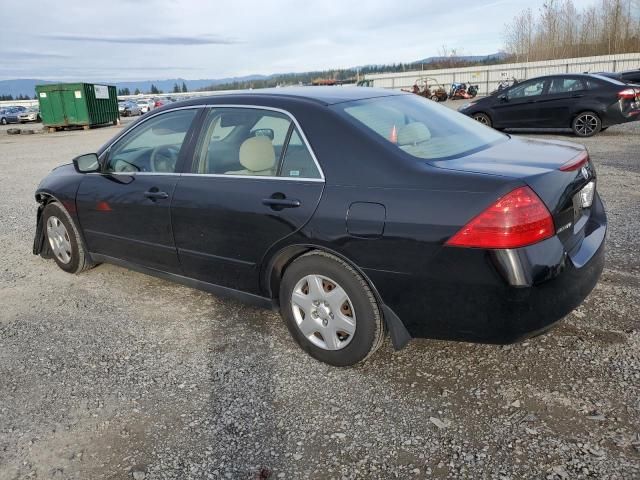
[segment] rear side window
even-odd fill
[[[583,81],[579,79],[571,78],[553,78],[548,93],[552,94],[572,92],[577,91],[584,90],[585,88]]]
[[[321,178],[312,156],[306,146],[303,142],[296,128],[294,128],[284,155],[280,172],[280,176],[284,177],[303,178]]]
[[[351,122],[365,128],[388,141],[404,152],[419,159],[442,160],[467,154],[484,149],[495,143],[506,140],[508,137],[466,116],[416,95],[395,95],[385,97],[335,104],[331,108],[340,112]]]
[[[232,108],[214,108],[209,111],[204,123],[203,132],[197,148],[193,172],[201,174],[228,175],[305,178],[321,178],[320,172],[312,155],[292,119],[284,113],[264,109],[236,107]]]

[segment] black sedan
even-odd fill
[[[635,70],[631,70],[619,72],[605,72],[598,74],[600,75],[618,80],[626,83],[640,85],[640,68]]]
[[[577,135],[583,137],[592,136],[612,125],[638,120],[640,116],[640,86],[629,85],[618,80],[599,75],[574,74],[539,77],[519,83],[496,94],[464,105],[458,110],[486,125],[499,129],[520,128],[547,129],[570,129]]]
[[[33,253],[52,259],[64,270],[75,274],[104,261],[266,307],[278,308],[294,339],[313,357],[334,365],[352,365],[367,358],[381,343],[387,330],[396,349],[402,347],[412,336],[493,343],[509,343],[543,332],[581,303],[595,285],[603,268],[606,215],[596,189],[596,174],[585,148],[576,144],[511,138],[428,100],[410,94],[367,88],[302,87],[224,95],[173,104],[150,112],[97,151],[55,169],[40,184],[35,194],[39,205]]]

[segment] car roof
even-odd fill
[[[395,90],[365,87],[318,86],[305,86],[301,87],[294,87],[272,88],[239,91],[231,93],[223,93],[207,97],[199,97],[190,99],[185,102],[205,104],[214,103],[221,98],[228,100],[232,99],[243,100],[249,100],[257,98],[266,99],[271,98],[294,99],[313,101],[325,105],[329,105],[346,102],[381,97],[400,95],[407,95],[407,93]]]

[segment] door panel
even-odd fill
[[[544,121],[540,116],[540,106],[539,102],[543,99],[543,95],[546,85],[546,80],[542,79],[524,82],[508,89],[504,94],[507,98],[504,100],[498,100],[494,106],[494,110],[497,114],[495,123],[497,127],[514,128],[518,128],[537,127],[544,126]]]
[[[321,197],[324,183],[309,181],[291,181],[268,178],[263,179],[197,175],[187,175],[180,178],[174,194],[172,206],[172,221],[179,258],[186,275],[204,281],[235,289],[258,293],[258,279],[260,262],[270,246],[299,229],[310,219]],[[266,205],[272,197],[276,199],[299,201],[299,206],[281,208],[277,205]]]
[[[571,114],[573,107],[587,92],[584,83],[581,79],[569,77],[555,77],[550,80],[550,84],[546,94],[540,103],[540,114],[545,122],[544,126],[554,128],[567,128],[571,126]]]
[[[79,220],[85,233],[89,251],[118,258],[151,268],[173,273],[181,273],[173,236],[170,207],[173,193],[179,177],[180,166],[190,151],[194,120],[199,111],[196,107],[172,110],[148,117],[115,142],[106,152],[101,174],[87,174],[81,183],[76,198]]]
[[[126,260],[138,264],[174,273],[181,273],[173,238],[173,233],[171,228],[170,207],[171,196],[179,177],[171,175],[121,174],[105,174],[103,175],[86,175],[81,184],[77,194],[77,205],[80,222],[90,251]]]
[[[64,113],[65,117],[65,123],[70,124],[74,124],[78,122],[78,117],[76,109],[76,100],[74,96],[74,91],[64,90],[62,92]]]

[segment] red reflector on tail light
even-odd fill
[[[589,162],[589,156],[587,152],[584,152],[563,164],[559,168],[560,171],[573,171],[577,170],[581,168]]]
[[[528,187],[520,187],[504,196],[473,219],[445,243],[449,246],[495,249],[516,248],[534,244],[550,237],[554,234],[554,224],[550,213],[539,197]]]

